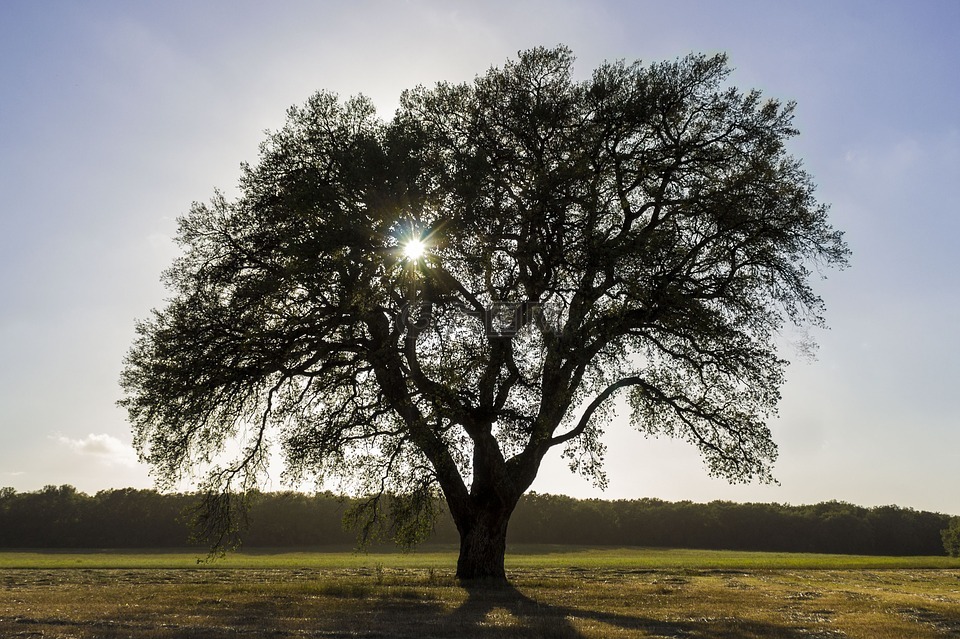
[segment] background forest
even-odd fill
[[[891,555],[937,555],[945,552],[941,533],[952,521],[949,515],[893,506],[867,508],[835,501],[803,506],[716,501],[708,503],[668,502],[655,499],[621,500],[576,499],[572,497],[531,493],[521,499],[507,533],[509,543],[570,544]],[[18,492],[11,488],[0,489],[0,548],[180,548],[203,543],[192,538],[190,511],[201,501],[197,494],[162,494],[153,490],[117,489],[88,495],[68,485],[47,487],[37,492]],[[256,493],[251,503],[248,526],[241,536],[245,548],[292,548],[356,545],[357,533],[343,526],[344,514],[360,502],[327,492],[310,495],[293,492]],[[440,504],[441,513],[429,542],[454,544],[459,539],[451,519]]]

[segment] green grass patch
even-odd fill
[[[768,570],[799,569],[812,570],[873,569],[960,569],[960,559],[943,556],[905,557],[700,550],[532,545],[516,545],[509,548],[506,563],[508,570]],[[379,567],[391,569],[423,569],[452,570],[456,563],[456,548],[448,546],[424,546],[411,553],[380,549],[369,552],[355,552],[347,550],[315,551],[257,550],[229,553],[224,557],[207,563],[205,554],[197,551],[0,551],[0,569],[257,569],[375,570]]]

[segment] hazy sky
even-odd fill
[[[152,484],[130,448],[130,430],[119,407],[117,378],[137,320],[165,301],[158,277],[177,252],[170,240],[177,216],[218,188],[234,193],[240,161],[254,161],[265,130],[282,127],[286,109],[319,89],[371,96],[384,118],[392,116],[402,89],[443,80],[465,81],[533,46],[567,44],[577,56],[576,73],[583,78],[604,59],[659,60],[697,52],[726,51],[735,70],[731,83],[798,103],[793,153],[803,158],[853,251],[852,267],[820,283],[831,330],[812,335],[821,345],[815,362],[786,347],[790,366],[779,418],[771,424],[782,455],[775,468],[780,486],[734,486],[708,478],[693,446],[643,438],[622,421],[607,431],[609,487],[604,494],[568,471],[555,453],[532,489],[583,496],[806,503],[834,499],[869,505],[891,504],[960,514],[960,393],[960,254],[957,250],[960,144],[960,1],[764,1],[509,2],[217,2],[187,1],[137,2],[4,0],[0,5],[0,484],[24,491],[67,482],[85,491]]]

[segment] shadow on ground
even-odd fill
[[[777,637],[783,639],[812,639],[810,632],[799,628],[793,629],[781,626],[729,618],[669,622],[632,614],[603,612],[568,606],[543,603],[525,594],[511,585],[465,585],[469,597],[457,609],[437,619],[435,628],[425,628],[422,637],[446,637],[502,638],[506,637],[580,639],[587,636],[579,628],[595,628],[588,633],[592,636],[605,636],[605,630],[611,634],[644,637],[674,638],[693,637],[708,639],[745,639]]]
[[[685,638],[712,639],[813,639],[826,636],[786,621],[784,625],[726,617],[697,618],[692,610],[689,618],[655,618],[629,610],[629,601],[616,599],[616,590],[605,591],[614,611],[563,603],[568,594],[562,589],[550,592],[551,604],[512,585],[471,584],[463,586],[464,599],[453,608],[436,598],[436,591],[405,584],[378,586],[359,580],[316,582],[304,575],[303,588],[285,579],[281,583],[268,578],[259,586],[248,573],[175,573],[180,583],[167,583],[166,576],[139,571],[94,610],[88,604],[90,597],[119,576],[80,573],[72,584],[41,584],[33,573],[25,583],[10,583],[0,589],[0,636],[128,639],[222,639],[242,637],[314,637],[328,639],[383,639],[395,637],[409,639],[547,639],[585,639],[589,637]],[[230,583],[244,583],[238,589]],[[648,608],[650,602],[636,602]],[[121,592],[121,601],[112,601]],[[571,590],[570,600],[578,596]]]

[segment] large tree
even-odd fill
[[[140,326],[121,378],[137,447],[163,482],[205,464],[210,495],[241,493],[258,485],[273,446],[282,450],[290,480],[347,480],[347,488],[372,496],[366,516],[380,515],[386,494],[401,537],[416,538],[442,492],[461,537],[457,576],[504,578],[505,535],[511,513],[551,448],[561,447],[574,469],[602,483],[603,434],[618,396],[629,401],[633,426],[649,434],[683,437],[698,446],[711,473],[736,481],[769,480],[777,450],[766,423],[774,413],[786,363],[778,354],[776,341],[786,323],[822,325],[822,301],[809,286],[813,269],[846,263],[847,248],[814,195],[813,181],[784,145],[793,135],[793,106],[729,87],[726,57],[697,55],[656,64],[605,63],[582,83],[571,78],[572,53],[564,47],[532,50],[470,82],[405,91],[393,120],[378,120],[370,100],[319,93],[289,111],[287,125],[264,141],[256,166],[243,165],[239,197],[196,204],[180,220],[181,256],[165,275],[172,299]],[[224,449],[240,453],[224,461]]]

